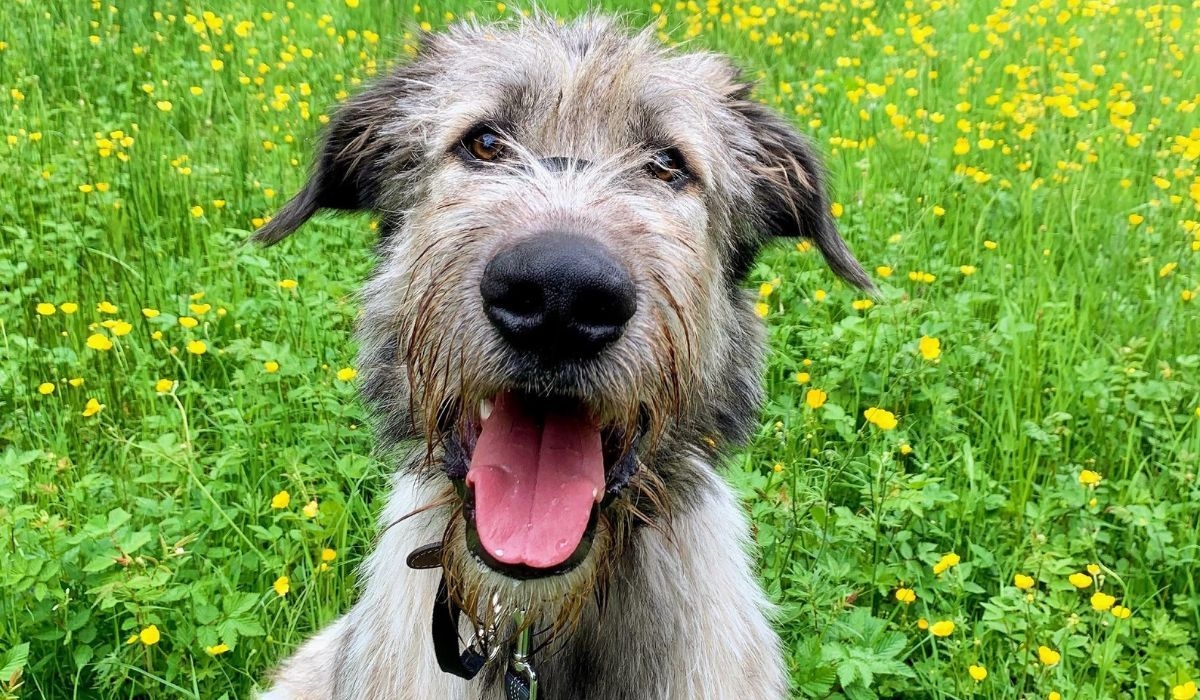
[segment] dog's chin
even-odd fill
[[[460,517],[455,517],[445,543],[447,555],[458,552],[465,561],[456,562],[455,573],[464,580],[473,579],[485,587],[520,582],[532,585],[523,587],[557,596],[596,576],[597,562],[605,560],[612,544],[610,510],[638,469],[637,450],[643,428],[641,414],[633,427],[600,424],[587,403],[563,396],[541,396],[509,389],[483,401],[465,418],[460,404],[457,419],[445,423],[444,473],[454,482],[461,501]]]

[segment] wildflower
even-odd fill
[[[819,289],[814,292],[814,300],[818,302],[824,301],[827,297],[826,291],[822,289]]]
[[[49,382],[45,382],[40,384],[37,388],[38,393],[42,395],[48,395],[53,393],[55,389],[55,384]]]
[[[898,422],[894,414],[887,410],[875,407],[870,407],[864,411],[864,416],[867,421],[884,431],[889,431],[897,428]]]
[[[1061,694],[1056,691],[1051,691],[1047,696],[1047,700],[1062,700]]]
[[[189,309],[192,313],[198,316],[203,315],[212,309],[211,304],[205,303],[201,304],[190,304]]]
[[[976,266],[970,265],[962,265],[959,269],[960,273],[964,276],[971,276],[977,272]]]
[[[291,290],[296,288],[298,284],[296,280],[292,279],[283,279],[278,282],[278,286],[283,289],[287,290]]]
[[[921,630],[925,630],[929,629],[929,625],[928,621],[924,618],[919,618],[916,623],[918,628]]]
[[[138,634],[138,638],[141,643],[146,646],[152,646],[160,641],[161,636],[157,626],[153,624],[141,630]]]
[[[994,241],[989,240],[985,240],[983,244],[986,250],[995,250],[998,248],[998,244]]]
[[[163,378],[156,381],[154,386],[156,393],[163,394],[171,392],[174,388],[175,382],[170,379]]]
[[[280,366],[278,362],[271,360],[273,361],[267,361],[263,363],[264,370],[269,374],[273,374],[279,370]]]
[[[913,451],[912,446],[907,443],[901,443],[898,448],[899,451],[902,456],[906,456],[910,455]]]
[[[167,100],[160,100],[155,103],[158,109],[163,112],[169,112],[172,110],[173,106],[171,102]]]
[[[1091,586],[1093,582],[1092,577],[1086,574],[1080,572],[1076,572],[1067,577],[1071,584],[1080,589],[1085,589]]]
[[[1047,666],[1055,666],[1061,659],[1061,654],[1058,652],[1046,646],[1042,645],[1037,650],[1038,657],[1041,663]]]
[[[988,673],[986,668],[981,665],[971,665],[968,669],[968,673],[972,679],[977,682],[981,682],[987,678]]]
[[[870,299],[860,299],[852,301],[852,309],[859,311],[864,311],[874,307],[874,302]]]
[[[352,9],[357,8],[359,4],[359,0],[345,0],[347,7]]]
[[[153,319],[160,315],[160,313],[158,310],[151,308],[142,308],[141,311],[144,317],[148,319]]]
[[[895,597],[897,601],[906,604],[910,604],[916,601],[916,595],[914,589],[901,587],[895,593]]]
[[[1080,472],[1079,479],[1080,484],[1087,486],[1097,486],[1102,480],[1102,476],[1097,472],[1085,469]]]
[[[324,548],[321,553],[320,557],[323,562],[328,563],[334,561],[337,555],[336,551],[330,548]]]
[[[68,384],[73,388],[77,388],[84,383],[84,379],[81,377],[76,377],[68,380]]]
[[[890,277],[893,273],[893,269],[889,266],[878,266],[875,270],[878,276],[885,278]]]
[[[757,302],[754,307],[756,315],[761,318],[765,318],[769,312],[769,307],[767,303],[761,302]]]
[[[1198,689],[1197,685],[1193,680],[1186,683],[1173,687],[1171,693],[1172,700],[1191,700],[1197,696]]]
[[[188,210],[193,218],[199,218],[204,215],[204,211],[202,207],[198,205],[195,205]]]
[[[844,207],[841,203],[837,202],[833,202],[830,207],[830,211],[834,218],[839,218],[843,215],[844,211]]]
[[[105,300],[98,303],[96,311],[107,314],[116,314],[118,311],[118,307],[110,302]]]
[[[216,645],[205,647],[205,652],[213,657],[230,651],[230,647],[223,642]]]
[[[110,328],[114,336],[120,337],[128,334],[133,330],[133,326],[127,322],[120,320],[116,320]]]
[[[822,390],[813,388],[806,391],[805,402],[809,408],[815,410],[821,408],[825,403],[828,396],[826,392]]]
[[[40,315],[47,316],[53,315],[56,311],[56,307],[51,303],[44,303],[38,303],[35,308],[36,312]]]
[[[941,620],[930,625],[929,630],[935,637],[946,637],[953,633],[955,625],[952,621],[946,620]]]
[[[961,557],[955,553],[951,552],[943,556],[933,567],[933,573],[940,576],[944,572],[953,567],[958,565],[961,561]]]
[[[1132,615],[1132,611],[1127,607],[1119,605],[1114,605],[1110,611],[1113,616],[1119,619],[1127,619]]]
[[[782,463],[776,462],[772,467],[772,471],[775,473],[781,473],[784,471],[784,467]]]
[[[100,403],[96,398],[89,398],[81,415],[84,417],[90,417],[97,414],[105,408],[105,405]]]
[[[270,504],[272,509],[278,510],[287,508],[290,502],[290,494],[285,490],[281,490],[272,497]]]
[[[1093,576],[1098,576],[1101,572],[1100,565],[1093,563],[1086,565],[1085,569],[1087,573]]]
[[[280,576],[272,585],[272,587],[278,596],[281,597],[286,596],[290,590],[290,582],[288,576]]]
[[[1107,611],[1112,608],[1116,600],[1113,596],[1097,591],[1091,596],[1090,601],[1092,608],[1099,612]]]
[[[86,340],[87,347],[99,351],[107,351],[112,349],[113,345],[112,341],[101,333],[96,333],[89,336]]]
[[[186,348],[187,352],[196,355],[204,355],[207,351],[207,346],[204,341],[196,340],[192,340],[187,343]]]
[[[178,319],[179,324],[185,328],[190,329],[195,328],[198,324],[198,320],[192,317],[188,316],[183,316]]]
[[[811,375],[807,372],[797,372],[794,377],[796,382],[801,385],[809,383],[811,380]]]
[[[1021,590],[1029,590],[1033,588],[1035,584],[1035,580],[1030,576],[1018,573],[1014,577],[1014,585]]]
[[[940,357],[941,351],[940,340],[936,338],[927,336],[922,336],[918,343],[918,348],[921,355],[925,360],[933,361]]]
[[[62,313],[69,315],[73,314],[77,312],[79,307],[77,303],[73,302],[65,302],[61,304],[60,303],[59,308]]]
[[[339,369],[336,374],[337,379],[344,382],[348,382],[354,379],[357,375],[357,370],[351,367],[344,367],[346,368]]]
[[[302,514],[309,519],[314,518],[318,515],[319,505],[317,501],[314,499],[308,502],[302,509]]]

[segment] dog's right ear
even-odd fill
[[[267,246],[275,244],[291,234],[322,208],[350,211],[371,209],[375,207],[382,181],[390,170],[399,166],[394,162],[399,156],[394,140],[383,133],[385,126],[399,117],[407,82],[402,76],[396,75],[379,82],[364,92],[350,99],[336,110],[324,134],[308,180],[301,190],[266,224],[253,235],[252,240]]]

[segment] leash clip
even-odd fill
[[[538,676],[532,665],[530,657],[530,648],[531,630],[525,623],[526,610],[514,611],[513,618],[514,624],[518,629],[516,640],[511,656],[509,667],[504,680],[505,690],[509,700],[537,700],[538,694]]]

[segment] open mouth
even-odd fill
[[[624,431],[602,426],[585,404],[574,399],[537,397],[513,391],[504,391],[479,406],[478,418],[457,431],[447,445],[445,471],[461,488],[468,549],[487,567],[521,580],[565,573],[581,563],[588,555],[601,509],[624,487],[636,468],[635,443]]]

